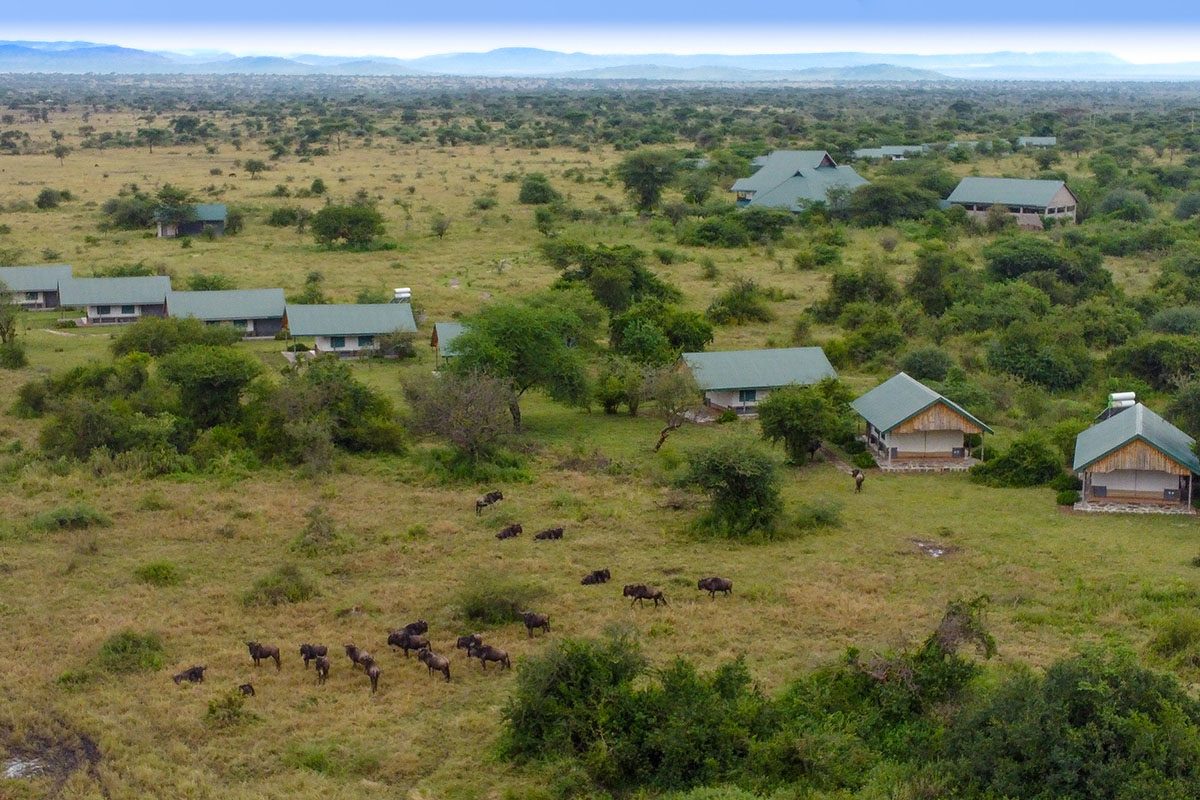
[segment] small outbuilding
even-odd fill
[[[462,323],[454,322],[434,322],[430,344],[434,351],[436,364],[452,359],[455,354],[453,343],[464,331],[465,327]]]
[[[166,297],[171,291],[170,279],[166,276],[139,276],[128,277],[71,278],[60,283],[60,306],[68,308],[77,308],[85,310],[85,324],[115,324],[132,323],[145,316],[165,317],[166,313]]]
[[[274,337],[282,328],[286,304],[282,288],[264,289],[193,291],[171,291],[167,297],[167,314],[172,317],[198,319],[209,324],[228,324],[240,329],[245,337]]]
[[[54,309],[59,307],[59,287],[62,282],[72,278],[72,266],[59,264],[49,265],[0,267],[0,282],[7,293],[10,302],[31,310]]]
[[[1057,146],[1057,138],[1054,136],[1022,136],[1017,138],[1017,148],[1049,148]]]
[[[974,463],[966,439],[968,435],[981,435],[993,432],[986,424],[956,403],[931,389],[905,373],[901,372],[852,402],[851,406],[866,422],[865,443],[876,455],[881,467],[909,468],[964,469]]]
[[[772,390],[792,384],[813,385],[827,378],[837,378],[837,373],[821,348],[817,347],[684,353],[681,357],[682,364],[690,371],[704,394],[705,405],[719,411],[731,410],[740,415],[752,415]]]
[[[965,177],[946,200],[946,205],[957,205],[963,207],[971,217],[983,220],[992,206],[1000,206],[1013,216],[1020,227],[1031,229],[1044,229],[1043,218],[1062,219],[1076,222],[1078,200],[1063,181],[988,177]]]
[[[316,352],[321,353],[327,352],[351,357],[379,348],[377,337],[399,332],[413,332],[417,330],[410,302],[381,304],[345,304],[311,305],[287,304],[284,323],[291,337],[314,337]]]
[[[1195,440],[1139,402],[1112,415],[1080,433],[1076,441],[1073,468],[1083,482],[1081,510],[1107,510],[1128,504],[1149,510],[1192,511],[1193,477],[1200,473],[1200,461],[1194,451]]]
[[[162,238],[173,238],[181,236],[193,236],[208,233],[219,236],[224,234],[228,213],[227,206],[223,204],[195,204],[193,208],[192,219],[182,223],[157,221],[157,237]]]

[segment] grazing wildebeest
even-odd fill
[[[427,637],[419,634],[411,633],[402,630],[390,632],[387,641],[388,646],[402,649],[407,659],[410,650],[418,650],[429,645],[429,641]]]
[[[315,668],[317,676],[317,681],[318,685],[323,685],[327,679],[330,669],[331,663],[329,658],[323,654],[315,658]]]
[[[273,659],[276,664],[277,670],[281,669],[281,665],[280,652],[278,647],[270,645],[264,645],[253,641],[245,642],[256,667],[260,666],[260,661],[267,659]]]
[[[376,663],[374,657],[369,653],[365,651],[360,651],[358,665],[362,667],[364,671],[368,669]]]
[[[477,516],[481,515],[482,509],[490,506],[498,502],[503,499],[503,494],[499,491],[490,491],[476,500],[475,504]]]
[[[464,649],[470,651],[471,647],[484,644],[480,634],[468,634],[470,635],[458,636],[456,643],[456,649]]]
[[[193,683],[202,683],[204,680],[204,673],[207,666],[193,666],[173,676],[173,681],[178,685],[185,681]]]
[[[318,657],[327,655],[327,647],[324,645],[315,645],[306,643],[299,646],[299,652],[304,662],[305,669],[307,669],[310,661]]]
[[[504,528],[496,534],[496,538],[501,540],[515,537],[519,535],[523,532],[523,528],[521,524],[517,523],[513,523]]]
[[[381,673],[381,671],[377,664],[373,663],[366,667],[366,673],[370,680],[371,686],[371,693],[373,694],[377,692],[379,678]]]
[[[855,468],[851,473],[855,483],[855,493],[859,493],[862,491],[862,487],[865,480],[865,474],[859,469]]]
[[[606,568],[592,571],[581,580],[581,584],[586,585],[593,585],[606,583],[611,577],[610,571]]]
[[[247,696],[255,696],[256,694],[255,690],[252,684],[246,683],[239,686],[238,688],[242,695]]]
[[[623,591],[623,596],[633,598],[632,603],[642,604],[645,599],[649,599],[653,600],[656,608],[661,603],[665,605],[669,605],[661,589],[643,584],[633,584],[629,585],[625,585]]]
[[[511,669],[511,661],[506,651],[492,646],[480,643],[472,644],[468,649],[468,657],[478,658],[481,663],[481,667],[486,671],[486,663],[489,661],[500,663],[501,668]]]
[[[352,665],[356,666],[360,664],[361,657],[364,655],[370,655],[353,644],[346,644],[344,646],[347,657],[351,660]]]
[[[400,630],[410,634],[422,634],[427,633],[429,627],[427,622],[421,618],[413,622],[407,624]]]
[[[548,633],[550,629],[549,615],[536,613],[531,611],[525,611],[521,613],[529,637],[532,638],[534,629],[540,628]]]
[[[534,539],[537,540],[552,540],[561,539],[563,535],[563,527],[557,527],[545,530],[535,534]]]
[[[697,585],[699,590],[709,591],[710,599],[715,597],[715,592],[722,592],[728,596],[732,591],[733,585],[733,581],[723,578],[714,576],[699,580]]]
[[[447,682],[450,682],[450,666],[449,659],[435,654],[427,647],[421,649],[418,653],[418,659],[427,666],[428,672],[431,676],[435,670],[442,672]]]

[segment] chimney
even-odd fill
[[[394,294],[393,299],[391,302],[395,304],[411,302],[411,289],[406,287],[399,287],[394,289]]]

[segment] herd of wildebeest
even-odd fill
[[[428,674],[440,673],[448,683],[451,679],[450,659],[434,652],[428,633],[429,627],[425,620],[419,619],[399,629],[390,630],[386,642],[393,651],[402,651],[406,659],[414,650],[418,661],[426,666]],[[484,642],[481,634],[476,633],[457,637],[455,648],[464,650],[468,659],[478,658],[482,669],[486,670],[489,662],[498,664],[501,669],[511,669],[511,659],[505,650]],[[317,685],[325,685],[332,665],[327,645],[304,643],[298,648],[306,670],[314,663]],[[375,658],[368,651],[348,642],[344,649],[353,669],[361,668],[370,685],[372,694],[378,691],[381,669]],[[662,589],[646,584],[628,584],[623,587],[622,597],[631,598],[631,604],[641,605],[647,600],[653,601],[655,608],[660,604],[669,605]],[[279,646],[248,640],[246,646],[254,666],[259,667],[263,661],[273,661],[277,670],[283,669]],[[530,638],[538,629],[547,634],[550,630],[550,615],[527,610],[519,613]],[[725,578],[714,576],[700,579],[696,587],[713,598],[718,592],[728,595],[732,592],[734,582]],[[197,665],[175,674],[172,680],[178,685],[184,683],[204,683],[207,666]],[[608,568],[592,570],[579,581],[583,586],[607,583],[612,577]],[[476,514],[481,514],[483,509],[504,499],[500,491],[492,491],[476,500]],[[519,536],[523,531],[522,525],[516,523],[505,526],[495,537],[502,540]],[[536,540],[554,540],[563,538],[564,528],[556,527],[535,534]],[[256,692],[251,682],[238,686],[243,695],[254,696]]]

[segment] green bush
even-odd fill
[[[935,346],[930,345],[911,350],[901,360],[901,369],[915,379],[921,381],[929,380],[936,381],[943,381],[953,365],[953,361],[945,351]]]
[[[774,319],[774,314],[768,306],[762,290],[752,279],[738,278],[732,286],[720,295],[711,303],[706,312],[709,319],[719,324],[743,324],[751,322],[767,322]]]
[[[96,665],[104,671],[117,674],[152,671],[162,668],[165,660],[165,651],[159,636],[152,633],[141,634],[131,630],[126,630],[111,636],[103,643],[96,657]]]
[[[547,590],[541,586],[528,581],[490,572],[481,572],[468,579],[454,597],[453,604],[457,616],[466,622],[485,627],[493,627],[519,621],[523,611],[529,610],[533,602],[547,594]]]
[[[854,453],[851,457],[851,461],[852,465],[860,469],[872,469],[878,466],[873,455],[865,450],[860,452]]]
[[[1159,622],[1149,643],[1149,649],[1159,656],[1169,659],[1175,659],[1183,655],[1192,655],[1200,645],[1200,614],[1189,610],[1175,613]],[[1200,663],[1192,663],[1193,667],[1200,666]]]
[[[81,530],[93,527],[109,527],[113,521],[108,516],[85,504],[77,504],[69,506],[64,506],[36,515],[29,524],[35,529],[45,531],[68,530]]]
[[[730,409],[725,409],[719,414],[715,420],[717,424],[726,424],[738,422],[739,418],[737,413]]]
[[[247,606],[272,606],[302,602],[317,596],[319,592],[315,582],[295,565],[285,564],[278,567],[270,573],[259,578],[243,596],[243,604]]]
[[[0,344],[0,368],[13,370],[22,368],[28,365],[28,361],[25,348],[22,343],[15,341]]]
[[[151,356],[162,356],[190,345],[224,346],[241,342],[242,334],[231,326],[221,325],[207,325],[199,320],[191,318],[159,317],[144,317],[132,325],[124,326],[111,345],[112,352],[119,357],[134,353],[144,353]]]
[[[208,724],[218,727],[227,727],[258,719],[257,715],[245,709],[245,696],[238,689],[230,689],[209,701],[205,714],[205,720]]]
[[[735,439],[727,439],[708,447],[691,452],[688,457],[688,471],[684,481],[703,490],[710,498],[709,512],[699,521],[700,530],[732,539],[757,535],[768,539],[777,532],[776,523],[783,509],[780,494],[780,467],[774,458],[759,446]]]
[[[306,522],[304,528],[293,541],[291,549],[308,557],[317,557],[346,552],[351,544],[345,535],[338,531],[332,518],[323,506],[315,505],[305,513]]]
[[[523,204],[542,205],[553,203],[561,199],[561,194],[551,186],[547,177],[540,173],[532,173],[524,178],[519,190],[518,201]]]
[[[177,585],[183,581],[182,573],[176,565],[168,561],[154,561],[137,568],[134,573],[136,578],[140,581],[158,587],[165,587]]]
[[[971,468],[971,478],[977,482],[996,487],[1028,487],[1049,484],[1062,474],[1064,459],[1062,452],[1039,431],[1032,431],[1019,438],[1001,455]]]
[[[1056,495],[1056,504],[1060,506],[1073,506],[1082,499],[1079,491],[1072,489],[1064,489],[1058,491]]]
[[[344,742],[336,741],[293,743],[283,757],[284,764],[293,768],[310,770],[332,778],[364,778],[377,772],[381,764],[381,759],[376,753],[359,751]]]

